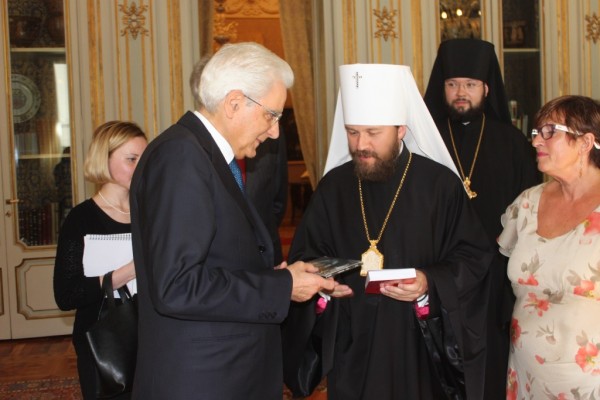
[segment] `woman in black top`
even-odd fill
[[[131,232],[129,209],[129,188],[132,175],[139,159],[147,144],[145,133],[135,124],[130,122],[112,121],[103,124],[95,130],[85,162],[84,171],[85,179],[99,186],[98,192],[90,199],[85,200],[71,210],[60,230],[54,272],[54,294],[56,302],[61,310],[76,310],[73,332],[73,341],[77,356],[77,364],[81,389],[84,400],[96,398],[96,374],[90,351],[86,341],[85,334],[97,319],[103,297],[101,289],[102,277],[85,277],[82,263],[85,234],[100,234],[104,235]],[[112,277],[114,288],[118,288],[135,278],[134,260],[114,270]]]

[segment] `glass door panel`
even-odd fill
[[[32,1],[8,0],[10,56],[10,73],[12,117],[13,168],[14,198],[10,200],[15,204],[15,219],[19,241],[26,246],[38,246],[55,245],[60,224],[72,206],[72,190],[70,148],[71,144],[68,74],[64,44],[63,4],[61,0]]]

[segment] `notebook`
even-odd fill
[[[84,248],[83,259],[84,275],[90,277],[101,276],[131,261],[133,258],[132,246],[130,233],[125,233],[121,234],[102,235],[98,234],[89,234],[84,236]],[[135,279],[126,284],[132,294],[137,293],[137,288]],[[115,297],[118,297],[116,290]]]

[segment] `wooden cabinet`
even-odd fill
[[[600,98],[600,80],[596,71],[600,70],[600,3],[596,1],[544,0],[484,0],[490,3],[488,9],[493,23],[495,14],[501,22],[499,32],[492,31],[491,39],[502,50],[500,55],[504,70],[505,85],[509,99],[517,101],[517,125],[522,116],[523,129],[529,137],[535,114],[540,107],[550,100],[563,95],[582,95],[596,98]]]
[[[70,153],[71,145],[70,100],[65,43],[63,0],[42,2],[23,2],[11,0],[7,4],[9,33],[9,62],[8,69],[10,73],[10,109],[13,113],[11,126],[13,177],[16,187],[16,196],[11,199],[14,203],[16,228],[19,240],[26,246],[55,245],[60,224],[72,205],[72,191]]]
[[[542,104],[542,75],[539,4],[537,0],[530,1],[514,0],[502,0],[502,37],[501,58],[503,62],[505,86],[514,125],[521,129],[526,136],[530,137],[534,115]]]
[[[72,178],[71,146],[74,135],[71,106],[73,93],[69,84],[72,72],[69,49],[65,44],[65,12],[62,0],[32,1],[10,0],[1,4],[0,19],[8,30],[2,53],[2,92],[7,94],[0,104],[2,125],[1,147],[11,151],[3,151],[0,156],[4,213],[3,237],[5,245],[1,253],[2,301],[0,305],[0,338],[14,338],[71,333],[72,313],[61,312],[54,302],[52,286],[55,247],[61,222],[74,203],[74,186]]]
[[[518,102],[517,114],[527,116],[527,135],[532,128],[534,115],[541,106],[550,100],[559,96],[572,94],[588,96],[594,98],[600,98],[600,80],[596,72],[600,67],[600,3],[596,1],[542,0],[480,0],[487,6],[482,10],[487,16],[487,22],[490,27],[484,39],[494,42],[500,52],[499,56],[503,65],[505,84],[509,98]]]

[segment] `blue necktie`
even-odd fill
[[[235,158],[229,164],[229,166],[237,183],[239,187],[243,194],[245,192],[241,169],[240,168]]]

